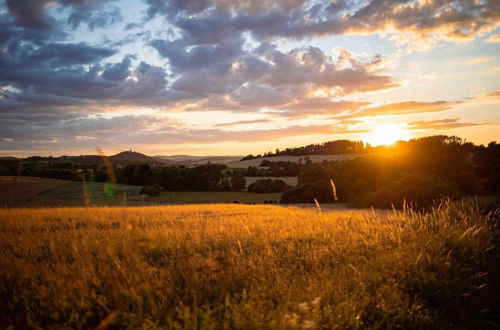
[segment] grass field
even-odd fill
[[[480,216],[473,206],[448,204],[425,215],[410,213],[378,213],[363,211],[323,211],[288,207],[256,205],[205,205],[117,208],[0,209],[0,327],[29,328],[106,328],[233,329],[336,328],[340,329],[393,328],[495,328],[499,321],[495,316],[498,293],[497,268],[492,267],[498,260],[497,233],[487,218]]]
[[[255,203],[260,204],[267,200],[280,200],[281,193],[259,194],[244,192],[162,192],[159,196],[153,197],[141,196],[140,191],[142,187],[138,186],[92,182],[83,183],[69,181],[30,177],[20,177],[14,182],[14,177],[0,177],[0,206],[27,206],[31,207],[48,206],[84,206],[86,202],[91,205],[104,206],[104,205],[117,206],[129,205],[182,204],[223,203],[232,203],[236,201],[240,203]],[[87,195],[87,199],[85,199],[84,191]]]
[[[22,177],[0,176],[0,206],[6,205],[15,206],[24,206],[29,204],[35,200],[37,196],[44,193],[71,183],[70,181],[61,180],[30,177]]]
[[[185,192],[162,192],[160,196],[150,197],[146,200],[151,203],[166,204],[195,204],[218,203],[231,203],[235,202],[244,203],[252,203],[261,204],[266,200],[280,201],[281,193],[270,193],[260,194],[244,192],[226,192],[222,191],[214,192],[206,192],[189,191]]]

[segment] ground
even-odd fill
[[[426,214],[412,212],[334,211],[265,205],[237,205],[233,204],[133,207],[43,208],[33,209],[0,209],[0,328],[99,328],[234,329],[335,328],[340,329],[393,328],[462,328],[493,329],[499,326],[497,299],[499,293],[495,270],[498,260],[498,229],[472,205],[448,202]]]
[[[138,186],[92,182],[85,183],[34,177],[0,177],[0,206],[72,206],[95,205],[131,205],[180,204],[221,203],[253,203],[262,204],[267,200],[280,201],[280,193],[259,194],[243,192],[162,192],[159,196],[153,197],[141,196],[140,191],[142,187]]]
[[[189,191],[187,192],[163,192],[160,196],[148,198],[147,200],[152,203],[167,204],[193,204],[216,203],[231,203],[235,202],[242,203],[251,203],[262,204],[265,200],[270,200],[279,202],[282,193],[270,193],[260,194],[244,192],[197,192]]]

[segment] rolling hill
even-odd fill
[[[324,160],[330,161],[339,160],[346,160],[366,155],[366,153],[352,153],[350,154],[324,155],[293,156],[276,156],[264,157],[246,160],[241,160],[225,163],[228,167],[233,168],[247,168],[250,166],[255,167],[259,167],[263,160],[268,160],[274,162],[283,161],[287,161],[297,163],[301,160],[304,161],[305,157],[309,157],[310,160],[315,163],[320,162]]]

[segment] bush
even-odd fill
[[[147,195],[151,197],[154,196],[159,196],[160,192],[160,189],[156,186],[149,185],[143,187],[140,192],[141,195]]]
[[[322,180],[312,183],[308,183],[302,184],[296,187],[288,189],[284,191],[281,197],[281,203],[313,203],[315,198],[318,202],[327,203],[333,202],[333,194],[331,184],[327,181]]]
[[[452,184],[436,176],[415,173],[404,175],[401,179],[394,183],[377,191],[371,198],[367,198],[368,206],[383,207],[402,207],[404,202],[411,204],[417,207],[427,207],[432,205],[435,201],[445,197],[456,197],[457,193]]]

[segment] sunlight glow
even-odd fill
[[[385,125],[377,127],[370,132],[365,135],[364,140],[369,143],[373,146],[384,145],[390,145],[400,140],[408,140],[410,137],[410,133],[403,126],[394,124],[385,124]]]

